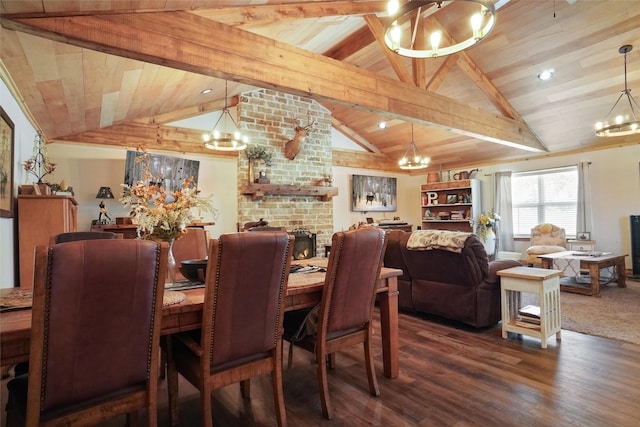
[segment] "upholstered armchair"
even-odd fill
[[[526,263],[530,265],[540,265],[541,263],[538,256],[557,252],[566,251],[566,238],[564,228],[558,227],[555,225],[547,223],[535,226],[531,229],[530,246],[526,251],[527,257]]]

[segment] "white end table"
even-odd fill
[[[561,323],[560,290],[559,280],[563,271],[538,268],[524,267],[514,267],[502,270],[497,273],[501,278],[502,337],[507,338],[509,332],[541,338],[541,348],[547,348],[547,338],[555,333],[557,341],[561,340]],[[539,295],[540,307],[540,325],[521,326],[518,321],[518,311],[521,307],[521,292],[531,293]]]

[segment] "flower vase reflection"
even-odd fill
[[[167,272],[166,283],[172,285],[176,285],[176,261],[173,252],[173,245],[176,239],[171,239],[168,241],[169,247],[167,261]]]
[[[496,247],[496,236],[494,232],[493,227],[488,226],[486,230],[485,236],[483,240],[483,245],[488,256],[490,257],[494,255]]]

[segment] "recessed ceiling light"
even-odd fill
[[[207,94],[213,92],[213,89],[212,88],[208,88],[203,90],[202,89],[201,94]]]
[[[387,127],[387,122],[383,121],[379,121],[381,122],[378,122],[378,127],[381,129],[386,129]]]
[[[539,79],[543,81],[545,81],[549,80],[553,77],[554,73],[554,70],[552,69],[546,69],[548,70],[543,70],[538,76]]]

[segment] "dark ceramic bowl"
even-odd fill
[[[180,270],[184,277],[193,282],[197,282],[201,281],[197,270],[202,270],[202,279],[204,279],[206,273],[207,263],[207,259],[195,259],[193,260],[185,260],[181,262]]]

